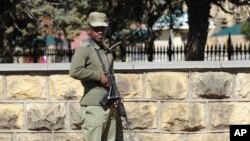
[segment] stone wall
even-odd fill
[[[241,65],[237,62],[233,63],[219,62],[215,63],[203,62],[191,62],[189,63],[116,63],[115,66],[117,84],[121,93],[125,99],[125,105],[130,123],[131,133],[124,131],[124,140],[128,141],[130,136],[136,140],[146,141],[229,141],[229,125],[236,124],[250,124],[250,71],[249,73],[250,63],[245,62]],[[39,65],[35,68],[31,65],[16,65],[0,65],[0,141],[82,141],[80,112],[79,101],[83,92],[80,82],[69,77],[68,72],[69,64],[59,64]]]

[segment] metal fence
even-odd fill
[[[228,46],[223,45],[215,46],[210,46],[206,48],[205,55],[205,60],[209,61],[220,60],[250,60],[250,44],[238,44],[240,45],[235,44],[237,45],[226,47]]]
[[[25,52],[17,54],[14,54],[13,61],[14,59],[14,63],[62,63],[71,62],[71,59],[73,54],[75,50],[63,49],[41,49],[36,52],[32,51]]]
[[[32,51],[27,51],[22,53],[14,54],[14,63],[57,63],[70,62],[75,50],[63,49],[44,49],[36,52]],[[206,46],[205,50],[204,55],[205,56],[204,61],[216,61],[239,60],[250,60],[250,44],[241,44],[240,45],[228,46],[224,45],[220,45],[212,46],[214,45]],[[153,62],[162,62],[181,61],[185,61],[185,51],[184,46],[174,46],[170,48],[168,45],[163,45],[159,46],[155,46],[153,49]],[[144,45],[141,44],[136,46],[128,46],[125,51],[125,55],[123,59],[116,59],[117,62],[122,60],[126,62],[148,62],[148,53]],[[4,59],[0,57],[0,60]]]
[[[241,44],[239,45],[230,46],[224,45],[207,45],[205,49],[204,56],[204,61],[218,61],[239,60],[250,60],[250,44]],[[185,50],[184,46],[176,46],[170,47],[167,45],[163,45],[159,46],[155,46],[153,49],[153,62],[161,62],[180,61],[185,61]],[[127,47],[126,54],[126,62],[143,62],[148,61],[147,58],[147,53],[145,48],[144,48],[142,44],[141,46],[131,47]]]

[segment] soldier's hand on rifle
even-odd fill
[[[100,81],[103,86],[108,88],[109,86],[109,80],[107,76],[103,73],[102,75],[101,73],[100,80]]]

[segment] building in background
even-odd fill
[[[188,16],[187,12],[183,12],[185,13],[179,17],[175,17],[173,21],[173,27],[171,30],[170,25],[170,21],[168,16],[164,15],[157,21],[153,27],[153,30],[160,30],[161,33],[160,34],[159,38],[154,42],[155,46],[155,47],[160,46],[165,46],[169,44],[169,39],[171,39],[174,46],[178,46],[178,47],[182,46],[186,43],[187,39],[188,30],[189,30],[188,20]],[[215,24],[213,20],[210,20],[209,23],[209,30],[215,28]],[[171,35],[171,38],[170,37]]]
[[[210,45],[227,45],[227,41],[229,36],[229,32],[231,34],[232,44],[234,45],[245,44],[250,42],[246,40],[244,36],[241,32],[241,23],[247,19],[250,16],[248,12],[242,12],[243,10],[241,9],[248,9],[249,12],[250,8],[246,6],[247,7],[241,8],[243,7],[236,8],[235,6],[234,11],[234,12],[238,12],[238,14],[230,14],[226,13],[216,6],[212,6],[211,11],[211,16],[215,18],[212,18],[215,24],[215,28],[211,29],[208,34],[207,44]],[[229,9],[233,6],[229,4],[225,4],[225,9]]]
[[[207,42],[208,45],[216,45],[227,44],[228,36],[230,31],[232,42],[234,44],[241,44],[250,43],[244,37],[244,35],[240,32],[241,22],[245,20],[250,16],[245,13],[238,15],[234,14],[234,15],[226,13],[223,11],[218,7],[214,5],[213,4],[210,14],[212,18],[209,21],[209,28]],[[165,15],[162,16],[155,24],[153,28],[153,30],[160,30],[161,33],[159,37],[155,42],[155,46],[166,45],[168,45],[169,41],[168,42],[170,34],[172,38],[172,42],[174,46],[182,46],[186,43],[189,26],[188,25],[188,17],[187,12],[184,12],[184,14],[173,21],[174,25],[173,26],[173,30],[172,35],[171,34],[171,30],[169,27],[169,19],[170,18]],[[225,9],[227,9],[231,8],[229,4],[225,4]],[[234,11],[240,13],[240,9],[237,11],[237,9],[234,9]],[[185,5],[184,7],[184,11],[186,9]],[[250,12],[250,8],[246,7],[247,8],[248,8]]]

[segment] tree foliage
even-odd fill
[[[2,50],[3,62],[12,62],[13,60],[7,58],[12,58],[13,53],[15,53],[16,47],[23,48],[20,50],[25,50],[25,48],[29,48],[31,51],[34,50],[34,41],[38,40],[42,41],[45,35],[55,35],[59,31],[63,31],[65,34],[67,39],[71,40],[78,34],[84,20],[86,19],[87,11],[88,6],[86,5],[86,1],[82,0],[74,0],[76,1],[69,0],[65,1],[61,0],[7,0],[3,1],[0,1],[3,6],[4,4],[4,9],[1,10],[0,21],[2,21],[0,26],[2,31],[0,36],[3,42],[0,45],[0,49]]]
[[[4,33],[10,38],[12,36],[17,36],[21,38],[23,43],[27,38],[34,37],[41,38],[48,34],[53,34],[57,30],[62,30],[66,33],[66,38],[70,40],[73,39],[86,24],[87,15],[92,11],[96,11],[105,12],[109,18],[110,26],[108,36],[111,44],[116,42],[125,36],[145,25],[147,31],[147,35],[142,38],[138,36],[123,44],[130,43],[128,44],[135,43],[136,40],[145,40],[147,43],[147,48],[152,48],[153,44],[153,40],[158,36],[152,29],[152,27],[155,22],[165,11],[172,4],[173,6],[179,6],[182,4],[174,5],[171,0],[164,1],[160,0],[97,0],[93,1],[85,0],[65,0],[67,1],[59,0],[16,0],[15,2],[8,0],[11,6],[2,13],[4,21]]]
[[[241,31],[245,36],[247,40],[250,40],[250,18],[247,20],[242,24]]]
[[[60,29],[65,31],[68,39],[72,39],[76,35],[78,30],[80,29],[83,24],[83,21],[87,19],[86,18],[87,11],[85,10],[87,7],[86,1],[80,1],[78,0],[74,1],[66,0],[68,1],[38,0],[24,0],[26,1],[22,1],[16,5],[16,9],[15,13],[17,14],[21,14],[25,17],[26,17],[25,21],[26,27],[24,27],[24,30],[29,30],[29,28],[34,27],[40,35],[47,34],[54,34],[52,33],[55,29],[56,30]],[[26,25],[31,24],[31,27]]]

